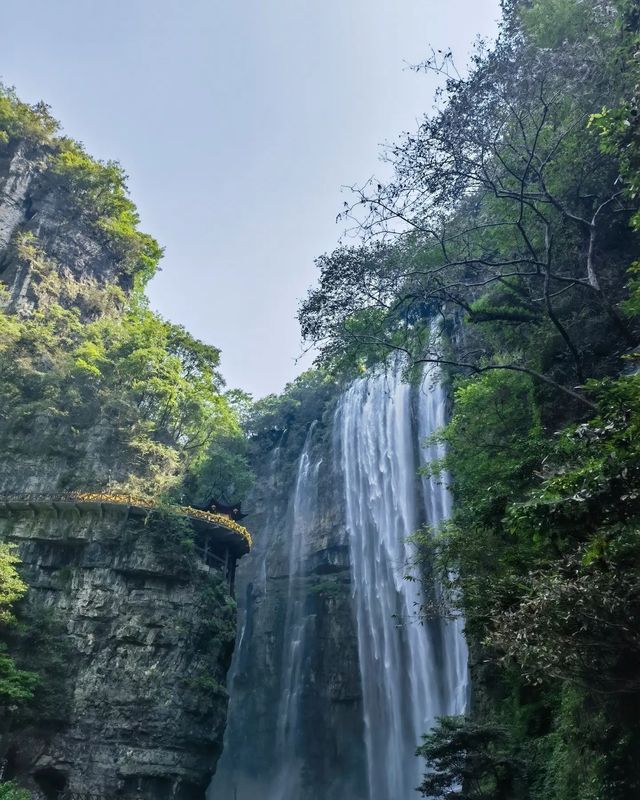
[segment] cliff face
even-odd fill
[[[35,798],[57,798],[66,789],[108,797],[195,800],[203,797],[221,750],[227,707],[225,681],[235,638],[235,605],[221,572],[205,567],[188,547],[189,530],[152,515],[146,520],[98,506],[90,513],[37,504],[31,510],[9,504],[8,496],[26,493],[55,494],[74,486],[89,490],[122,484],[132,477],[159,473],[148,451],[174,441],[150,434],[143,448],[130,447],[132,421],[147,431],[154,411],[148,402],[130,403],[131,418],[105,407],[90,378],[74,383],[73,340],[60,335],[51,319],[59,319],[80,338],[88,323],[107,319],[115,338],[126,297],[133,287],[136,267],[131,265],[151,239],[134,231],[126,241],[136,252],[125,252],[119,230],[108,229],[114,218],[98,217],[99,189],[83,207],[82,194],[96,169],[105,170],[76,149],[69,151],[85,170],[60,177],[60,145],[22,138],[0,139],[0,354],[9,344],[26,365],[14,382],[11,359],[4,358],[0,373],[12,411],[0,413],[0,540],[15,544],[22,561],[20,572],[29,588],[26,597],[15,610],[22,626],[0,632],[19,668],[36,671],[41,681],[33,704],[9,709],[10,720],[0,720],[0,760],[8,758],[7,775],[32,788]],[[65,369],[65,409],[45,383],[62,365]],[[23,346],[12,331],[33,321],[37,332]],[[112,203],[127,203],[124,187],[116,181],[109,187]]]
[[[20,618],[31,626],[48,625],[45,646],[64,655],[64,671],[56,698],[48,698],[51,686],[43,686],[41,707],[35,709],[35,717],[8,734],[9,772],[49,799],[57,797],[61,789],[127,798],[201,798],[220,752],[226,713],[225,677],[235,638],[235,605],[220,574],[166,546],[167,532],[157,520],[146,524],[121,512],[59,512],[52,506],[50,510],[0,510],[0,539],[17,544],[29,593]],[[34,646],[27,638],[22,647]]]
[[[19,140],[0,152],[0,278],[9,290],[11,310],[27,310],[38,305],[37,283],[42,283],[43,273],[20,257],[17,242],[19,235],[32,235],[37,242],[40,253],[50,264],[54,264],[58,279],[69,279],[86,287],[116,286],[127,292],[133,287],[133,281],[107,240],[98,236],[91,216],[75,208],[72,186],[60,179],[52,166],[52,151],[48,145]],[[76,305],[83,319],[93,318],[98,310],[87,302]],[[57,297],[63,305],[78,298]]]
[[[362,751],[363,729],[356,634],[351,595],[349,555],[342,497],[329,420],[288,436],[278,447],[266,448],[255,467],[259,480],[246,506],[252,512],[248,520],[256,544],[253,552],[239,564],[237,583],[240,619],[237,648],[229,680],[230,711],[223,755],[208,796],[213,800],[268,798],[284,795],[305,800],[327,800],[339,797],[360,798],[366,783]]]
[[[37,309],[47,314],[52,303],[70,311],[80,324],[118,312],[133,285],[133,278],[122,257],[97,230],[94,215],[79,208],[71,183],[60,178],[55,172],[53,147],[45,144],[18,139],[0,147],[0,290],[0,308],[22,319],[30,319]],[[0,491],[24,492],[53,491],[67,487],[76,474],[87,476],[85,485],[103,486],[110,482],[122,481],[131,469],[131,454],[120,440],[108,414],[95,404],[83,403],[79,396],[69,414],[54,406],[43,409],[18,433],[4,415],[0,415],[0,445],[3,457],[0,463]],[[47,354],[40,358],[36,368],[43,372],[57,370],[56,360]],[[32,357],[26,348],[24,356]]]

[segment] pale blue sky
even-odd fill
[[[295,364],[301,344],[295,315],[298,303],[314,280],[314,257],[336,246],[342,229],[334,221],[345,197],[340,188],[381,173],[380,144],[411,128],[433,103],[434,81],[404,68],[423,59],[429,47],[452,47],[464,64],[475,36],[494,34],[499,0],[93,0],[33,0],[1,4],[0,78],[29,102],[45,99],[70,135],[82,141],[95,157],[118,159],[129,173],[131,194],[140,211],[143,225],[166,249],[162,270],[148,288],[153,307],[200,338],[221,348],[226,382],[260,396],[279,390],[308,364],[309,358]]]

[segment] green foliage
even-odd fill
[[[122,480],[122,488],[137,493],[157,495],[177,487],[186,471],[208,459],[209,464],[242,438],[237,416],[222,390],[222,380],[218,371],[219,351],[194,339],[181,327],[166,322],[146,308],[136,304],[123,314],[107,314],[88,324],[81,324],[76,306],[67,309],[54,302],[22,319],[0,312],[0,374],[2,378],[3,419],[0,426],[7,448],[27,448],[42,419],[58,422],[45,425],[48,446],[54,451],[74,453],[83,446],[82,436],[101,419],[108,420],[119,448],[128,451],[129,475]],[[246,489],[248,469],[242,459],[227,457],[228,480]]]
[[[155,272],[162,255],[162,249],[152,237],[137,230],[139,218],[135,205],[128,197],[125,174],[119,163],[97,161],[86,154],[80,145],[64,140],[51,168],[51,173],[61,187],[68,195],[70,204],[92,224],[99,238],[105,241],[126,270],[136,276],[138,286],[142,287]]]
[[[194,339],[182,327],[170,324],[151,312],[139,290],[155,270],[162,251],[152,238],[138,231],[138,213],[127,192],[126,177],[118,163],[94,161],[77,142],[56,135],[57,126],[44,106],[30,107],[20,102],[13,91],[0,87],[0,129],[6,133],[4,146],[26,141],[37,147],[46,187],[64,195],[71,215],[90,227],[96,240],[109,248],[120,275],[129,276],[137,291],[129,298],[119,285],[76,280],[53,259],[33,232],[18,231],[11,243],[11,258],[29,274],[29,293],[35,309],[17,315],[0,310],[0,440],[7,453],[27,455],[33,451],[67,459],[70,466],[67,482],[84,489],[104,486],[107,468],[95,473],[79,467],[90,431],[110,430],[106,445],[120,465],[116,475],[109,475],[114,487],[140,494],[180,494],[183,479],[214,471],[240,494],[247,490],[251,476],[242,449],[243,436],[234,402],[225,395],[219,371],[219,350]],[[83,471],[84,486],[79,486],[73,472]],[[9,301],[6,291],[0,290],[2,307]]]
[[[509,751],[507,731],[496,726],[479,724],[468,719],[457,717],[442,717],[431,733],[424,737],[424,742],[416,753],[426,759],[429,768],[418,790],[423,796],[437,800],[511,800],[514,789],[524,770],[524,765],[518,762]]]
[[[600,800],[604,798],[623,798],[631,800],[636,797],[640,786],[637,759],[638,737],[633,720],[638,706],[628,697],[626,710],[620,714],[607,698],[593,698],[590,693],[575,686],[563,685],[554,706],[553,728],[549,733],[535,740],[530,739],[524,743],[536,767],[530,771],[531,800],[546,800],[551,797],[563,800]]]
[[[453,598],[461,598],[467,620],[467,634],[482,654],[483,668],[476,671],[476,691],[483,695],[484,713],[508,730],[514,758],[523,747],[535,754],[524,786],[507,796],[568,800],[581,798],[633,798],[640,779],[632,754],[639,744],[631,718],[640,700],[640,535],[639,455],[640,376],[630,375],[594,383],[589,387],[598,409],[589,421],[568,426],[551,438],[544,432],[529,379],[494,373],[466,382],[456,392],[452,421],[440,437],[449,447],[444,462],[431,466],[434,471],[450,470],[456,502],[453,521],[436,536],[422,534],[430,556],[434,554],[443,582],[450,585]]]
[[[344,586],[338,580],[330,578],[320,578],[310,586],[309,593],[317,595],[323,599],[337,598],[344,594]]]
[[[331,373],[322,369],[313,369],[305,372],[285,387],[284,392],[280,395],[270,395],[256,402],[251,411],[246,426],[249,436],[255,439],[265,438],[273,443],[278,443],[287,432],[297,427],[303,427],[315,420],[321,419],[326,409],[326,405],[335,394],[337,382]]]
[[[537,46],[544,48],[557,48],[565,44],[570,44],[593,38],[595,43],[601,43],[602,30],[599,37],[593,37],[594,29],[603,29],[605,34],[612,38],[614,33],[610,21],[611,3],[601,0],[538,0],[520,9],[520,19],[526,33]]]
[[[26,590],[26,585],[21,579],[15,567],[20,561],[13,548],[6,544],[0,542],[0,624],[6,624],[12,621],[11,608],[12,604],[22,596]]]
[[[202,693],[208,699],[216,695],[224,698],[228,698],[228,692],[225,686],[221,684],[214,678],[210,676],[199,676],[186,682],[187,689]]]
[[[624,310],[631,316],[636,317],[640,316],[640,262],[636,261],[630,266],[629,271],[630,279],[628,284],[629,296],[623,305]],[[640,229],[640,218],[637,218],[634,224]]]
[[[211,442],[202,456],[191,468],[185,480],[183,488],[186,495],[188,504],[200,505],[214,499],[229,505],[240,502],[247,494],[253,483],[254,476],[249,459],[249,443],[237,428],[231,428],[229,433],[217,435]]]
[[[202,586],[199,595],[202,604],[199,611],[197,624],[192,633],[191,643],[198,653],[207,654],[216,654],[216,659],[212,658],[209,663],[230,663],[236,635],[237,608],[234,600],[230,597],[224,577],[219,574],[216,580],[208,578],[206,584]],[[208,673],[202,677],[209,679]]]
[[[634,97],[614,109],[603,108],[601,112],[591,115],[590,124],[599,132],[601,152],[611,155],[615,154],[618,159],[621,178],[624,182],[625,194],[633,204],[640,196],[640,94],[640,36],[636,36],[632,54],[628,59],[629,68],[634,76],[635,84]],[[622,304],[623,309],[631,318],[640,316],[640,281],[637,276],[640,270],[640,262],[634,261],[629,268],[628,297]],[[632,215],[631,224],[635,231],[640,231],[640,211]]]
[[[12,605],[23,596],[27,589],[26,585],[21,579],[16,569],[19,559],[12,548],[6,544],[0,543],[0,708],[10,706],[15,706],[33,697],[33,692],[38,682],[37,676],[32,672],[25,671],[17,668],[15,663],[7,651],[7,647],[3,640],[6,635],[7,630],[15,621],[12,611]]]
[[[638,633],[640,614],[640,578],[635,570],[626,573],[617,568],[594,563],[584,565],[584,552],[581,557],[567,558],[556,564],[520,577],[517,587],[513,587],[518,600],[505,608],[495,607],[492,613],[492,628],[487,641],[516,662],[526,680],[534,683],[556,678],[568,683],[577,683],[593,693],[634,693],[639,691],[638,671],[640,664],[640,637]],[[634,549],[638,550],[638,536],[634,535]]]
[[[28,270],[31,278],[30,290],[40,312],[52,308],[55,314],[56,307],[61,305],[67,309],[71,308],[80,313],[84,319],[94,319],[100,316],[111,316],[122,311],[126,305],[126,295],[120,287],[114,284],[101,286],[94,282],[80,282],[69,276],[63,274],[58,264],[47,256],[39,246],[38,240],[32,232],[20,232],[14,236],[12,244],[13,256],[18,266]]]
[[[138,231],[139,217],[135,205],[128,196],[125,173],[121,166],[115,161],[104,162],[94,159],[87,154],[81,144],[65,137],[56,136],[59,125],[51,116],[48,108],[43,102],[30,106],[20,101],[14,91],[0,84],[0,151],[19,140],[38,145],[48,145],[42,152],[42,163],[45,168],[45,179],[54,188],[64,193],[69,209],[79,215],[91,225],[98,240],[107,245],[125,273],[134,277],[136,287],[140,290],[155,272],[163,251],[153,237]]]
[[[537,569],[530,563],[528,573],[516,575],[509,595],[495,600],[489,642],[517,662],[528,681],[541,681],[553,677],[607,694],[640,692],[636,677],[640,669],[640,514],[640,436],[640,377],[634,374],[593,386],[600,413],[588,422],[564,430],[546,455],[540,485],[529,490],[523,503],[511,503],[504,522],[516,541],[547,542],[553,554]]]
[[[15,655],[16,662],[20,669],[28,668],[33,680],[32,695],[16,707],[11,715],[13,724],[19,726],[37,725],[42,730],[58,727],[67,722],[74,682],[69,679],[74,669],[73,646],[68,637],[65,621],[49,610],[40,609],[28,594],[16,608],[17,625],[7,631],[6,640],[9,651]]]
[[[463,381],[454,392],[455,414],[450,424],[441,434],[441,439],[448,447],[442,467],[455,467],[453,480],[454,491],[463,511],[465,524],[490,525],[500,521],[508,501],[520,496],[528,485],[539,459],[542,431],[538,410],[536,406],[531,379],[525,375],[496,371]]]
[[[512,506],[509,513],[509,527],[515,532],[525,533],[533,537],[545,536],[550,529],[561,548],[566,549],[573,542],[588,542],[593,558],[609,559],[619,538],[620,526],[626,527],[640,512],[640,376],[634,375],[592,384],[591,388],[598,404],[598,414],[587,422],[564,430],[545,460],[543,480],[539,488],[530,492],[526,502]],[[612,541],[607,541],[607,531],[612,531]],[[620,558],[619,549],[614,552]]]
[[[31,800],[32,796],[28,790],[21,787],[13,781],[4,783],[0,783],[0,800]]]
[[[618,3],[622,8],[623,18],[627,32],[620,58],[623,62],[625,71],[629,74],[629,81],[633,88],[632,93],[616,107],[603,106],[601,110],[591,116],[589,123],[600,135],[600,148],[602,152],[617,159],[620,176],[625,195],[632,204],[637,202],[640,192],[640,28],[637,6],[630,0]],[[623,308],[629,316],[637,318],[640,314],[640,282],[637,278],[639,267],[637,260],[629,267],[630,279],[628,286],[629,297],[623,304]],[[635,231],[640,231],[640,212],[636,211],[631,218],[631,224]]]
[[[59,127],[58,123],[50,115],[48,106],[42,103],[31,106],[20,101],[12,88],[6,87],[0,83],[0,150],[14,140],[19,138],[40,143],[49,143]]]
[[[188,572],[193,566],[194,556],[194,531],[188,519],[183,515],[177,512],[173,506],[168,504],[157,507],[145,517],[145,527],[152,532],[152,540],[155,551],[159,558],[176,572],[184,571]]]
[[[32,699],[34,691],[40,678],[34,673],[18,669],[13,659],[8,655],[6,645],[0,642],[0,706],[13,706],[21,702]]]

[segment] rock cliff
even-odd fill
[[[66,312],[72,324],[80,325],[114,316],[121,312],[133,287],[136,268],[132,267],[130,255],[101,229],[100,213],[84,197],[74,178],[60,173],[60,155],[54,145],[19,135],[0,147],[0,310],[21,320],[32,320],[37,311],[52,318]],[[56,397],[41,406],[20,429],[6,414],[0,415],[0,491],[25,492],[57,491],[74,483],[74,476],[84,475],[84,485],[98,486],[125,481],[132,468],[131,454],[105,408],[78,395],[68,410],[56,406]],[[60,367],[59,354],[25,341],[17,367],[31,359],[38,374],[55,373]],[[12,399],[21,392],[19,403],[37,399],[34,388],[24,384],[15,390]],[[59,328],[60,349],[72,346]],[[0,375],[0,380],[11,380],[12,375]],[[140,462],[134,469],[145,471]],[[6,346],[1,335],[0,347]],[[151,239],[135,232],[142,239]]]
[[[18,708],[0,704],[0,761],[6,758],[5,775],[32,789],[35,798],[58,799],[66,791],[122,798],[201,800],[221,750],[228,700],[224,686],[235,635],[235,604],[222,572],[206,567],[188,545],[194,534],[187,523],[159,513],[140,518],[112,509],[12,508],[7,497],[25,493],[54,495],[71,487],[92,491],[138,483],[156,494],[179,479],[181,466],[176,457],[185,433],[164,427],[152,396],[130,392],[124,409],[116,350],[102,361],[111,369],[108,379],[85,359],[86,352],[101,358],[106,343],[117,342],[137,278],[154,267],[161,252],[154,240],[137,230],[137,217],[119,166],[92,161],[78,144],[52,136],[56,126],[46,111],[27,108],[0,87],[0,345],[3,406],[0,416],[0,540],[14,544],[22,561],[19,568],[29,591],[15,610],[20,626],[0,629],[0,639],[20,668],[35,671],[40,680],[34,701]],[[146,340],[143,334],[127,351],[144,366]],[[176,349],[183,352],[187,333],[175,328]],[[104,323],[94,338],[86,338],[87,325]]]
[[[280,793],[303,800],[326,800],[345,797],[358,800],[366,784],[362,750],[363,730],[356,633],[351,596],[349,555],[341,484],[337,477],[330,408],[321,423],[305,422],[286,433],[279,445],[261,448],[255,467],[259,479],[246,507],[252,512],[247,521],[254,535],[255,550],[240,563],[238,573],[239,635],[229,683],[230,712],[224,752],[209,794],[210,800],[248,800],[257,796],[274,797]]]
[[[34,711],[35,718],[23,720],[18,730],[8,730],[9,773],[44,797],[57,798],[62,790],[93,793],[101,797],[190,799],[202,797],[221,749],[227,700],[224,684],[235,635],[235,606],[222,575],[200,563],[180,548],[167,548],[167,527],[157,518],[146,522],[121,512],[58,512],[53,505],[50,511],[0,510],[0,539],[17,544],[23,564],[22,574],[29,586],[26,605],[20,610],[21,622],[34,626],[48,623],[46,646],[64,654],[65,665],[53,706],[44,702]],[[43,689],[44,701],[52,690],[50,685]],[[22,645],[34,644],[28,637]]]
[[[31,309],[39,305],[47,266],[55,269],[59,302],[75,306],[83,319],[91,319],[100,312],[100,308],[92,304],[87,292],[65,296],[64,280],[89,288],[100,289],[117,287],[127,293],[133,286],[133,272],[125,267],[122,255],[104,235],[97,235],[94,214],[84,212],[78,205],[78,196],[71,181],[64,179],[56,168],[53,147],[21,138],[0,149],[0,278],[9,291],[11,310]],[[29,262],[20,251],[19,240],[26,235],[38,242],[39,263]],[[79,294],[85,294],[84,301],[79,303]]]

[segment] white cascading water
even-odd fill
[[[305,611],[303,578],[308,547],[308,534],[318,502],[318,473],[321,461],[312,462],[311,451],[316,424],[315,420],[309,427],[296,467],[293,491],[289,498],[285,514],[276,506],[270,505],[262,537],[257,542],[252,556],[259,564],[257,594],[265,597],[269,591],[267,572],[268,550],[271,536],[279,532],[284,538],[288,555],[287,588],[277,707],[273,709],[274,762],[267,775],[256,775],[250,762],[237,764],[237,755],[229,745],[227,737],[234,723],[236,700],[231,696],[228,728],[225,737],[225,747],[208,795],[211,799],[230,800],[259,796],[268,800],[294,800],[299,797],[302,763],[300,752],[302,744],[301,727],[304,712],[302,706],[303,674],[309,628],[313,621]],[[228,684],[233,685],[239,667],[246,658],[245,649],[251,646],[247,636],[247,612],[243,612]],[[268,485],[272,487],[281,466],[282,448],[278,444],[270,461]]]
[[[460,614],[442,624],[440,629],[442,637],[442,660],[441,673],[444,684],[443,705],[448,709],[438,715],[459,715],[465,713],[469,697],[468,652],[463,630],[465,624]],[[434,432],[446,425],[446,394],[434,367],[429,367],[424,373],[418,396],[417,409],[417,426],[419,441],[421,445],[419,452],[420,466],[439,460],[445,455],[444,443],[427,443]],[[450,517],[452,508],[452,497],[447,487],[448,476],[444,474],[438,477],[423,477],[421,481],[426,523],[435,527]],[[439,587],[435,586],[435,595],[439,594]]]
[[[355,381],[342,397],[335,416],[339,436],[346,505],[346,520],[350,539],[353,597],[357,623],[359,662],[362,687],[369,800],[410,800],[421,778],[421,764],[415,756],[416,747],[438,716],[464,714],[467,697],[467,652],[459,621],[421,626],[416,615],[421,601],[420,584],[404,579],[413,550],[407,539],[423,522],[436,526],[450,514],[450,497],[442,481],[417,477],[419,464],[439,455],[437,448],[420,452],[419,442],[444,423],[445,397],[440,385],[429,386],[429,372],[417,396],[403,379],[401,365],[398,361],[388,371]]]
[[[318,440],[316,422],[310,426],[294,468],[290,492],[283,502],[271,504],[251,558],[256,562],[251,615],[243,611],[231,676],[242,673],[253,653],[251,617],[274,609],[266,600],[273,591],[277,598],[281,579],[286,579],[282,606],[282,636],[276,656],[276,698],[261,720],[242,717],[242,690],[237,699],[232,693],[228,737],[210,797],[219,800],[247,800],[258,795],[268,800],[295,800],[314,796],[306,774],[312,754],[305,720],[316,700],[309,692],[312,654],[322,645],[313,639],[316,628],[308,571],[309,549],[321,517],[319,486],[320,453],[335,459],[332,471],[339,495],[343,491],[350,546],[351,587],[356,624],[365,737],[362,744],[368,786],[360,775],[350,776],[361,789],[356,796],[368,800],[411,800],[421,779],[422,762],[415,757],[415,749],[438,716],[464,713],[467,700],[467,654],[460,621],[419,623],[415,617],[422,598],[420,584],[404,580],[413,547],[405,540],[424,522],[436,526],[449,515],[451,503],[445,480],[418,476],[418,466],[442,455],[441,445],[419,446],[446,421],[446,397],[442,388],[428,372],[420,388],[403,383],[400,364],[389,370],[354,382],[339,399],[329,453]],[[270,726],[273,741],[257,770],[252,760],[251,739],[255,728]],[[278,493],[275,480],[282,470],[280,444],[270,459],[267,496]],[[354,790],[323,795],[327,787],[317,787],[321,795],[341,800],[354,800]],[[286,553],[286,561],[278,567],[281,552]]]
[[[300,744],[300,728],[302,709],[302,675],[308,630],[311,619],[305,612],[305,597],[299,582],[304,573],[309,529],[317,503],[317,478],[320,462],[312,463],[310,453],[316,421],[309,428],[299,461],[291,510],[291,518],[295,533],[290,537],[289,560],[289,576],[285,626],[286,636],[282,662],[282,676],[276,733],[276,751],[281,757],[274,783],[265,795],[271,800],[291,800],[300,794],[301,762],[297,755]]]

